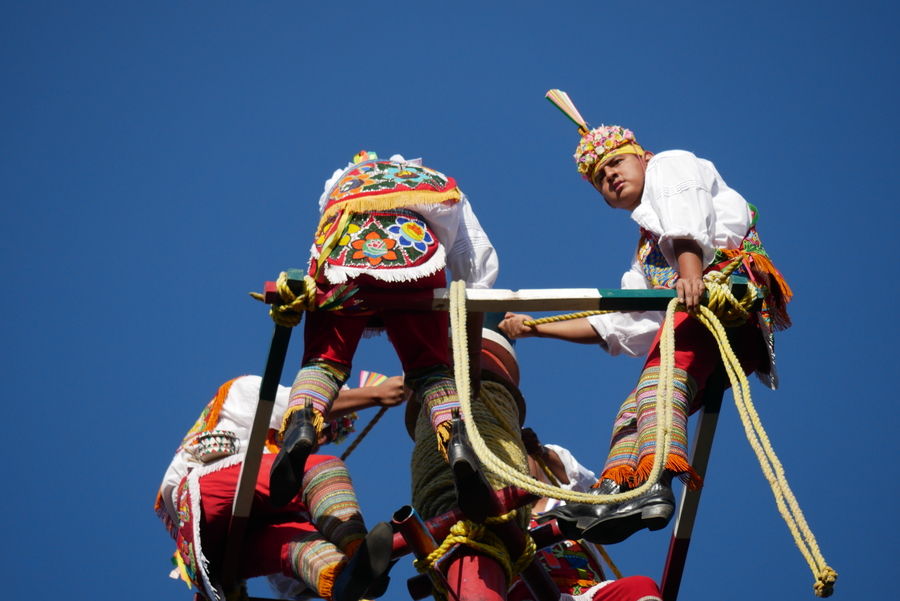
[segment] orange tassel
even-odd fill
[[[348,560],[354,556],[364,540],[364,537],[350,541],[343,550],[343,553],[347,556]]]
[[[792,324],[786,308],[793,296],[793,292],[782,275],[767,256],[758,253],[745,251],[737,249],[722,249],[723,253],[731,259],[738,257],[746,257],[752,264],[753,271],[766,275],[765,279],[768,284],[772,298],[771,307],[773,323],[774,328],[779,331],[789,328]]]
[[[346,561],[342,561],[323,570],[320,575],[316,586],[319,595],[327,601],[332,601],[332,596],[334,583],[347,563]]]
[[[676,474],[678,479],[690,490],[699,490],[703,485],[703,480],[695,471],[685,459],[679,456],[670,454],[665,463],[665,469]],[[638,487],[647,481],[652,472],[654,457],[653,455],[649,455],[642,458],[635,473],[633,487]]]
[[[600,478],[591,488],[598,488],[603,479],[608,479],[612,480],[621,486],[624,485],[630,485],[634,479],[634,469],[629,466],[623,466],[625,465],[611,468],[602,474]]]

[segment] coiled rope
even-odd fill
[[[456,494],[451,470],[438,449],[437,442],[427,411],[421,411],[417,420],[415,438],[416,442],[411,459],[412,480],[412,505],[424,520],[446,512],[456,506]],[[528,473],[526,453],[521,441],[517,405],[511,393],[500,383],[486,381],[482,383],[481,394],[471,405],[470,419],[476,419],[491,443],[491,450],[503,464],[523,473]],[[457,543],[481,550],[500,563],[508,579],[530,563],[536,550],[527,532],[529,510],[526,508],[500,517],[505,520],[513,520],[526,534],[526,549],[520,558],[510,558],[505,546],[481,525],[463,520],[454,526],[450,534],[429,557],[415,564],[420,572],[425,572]],[[494,490],[506,484],[495,474],[486,469],[485,474]],[[432,591],[437,599],[445,599],[441,578],[433,578],[436,588]],[[491,519],[486,523],[496,523]]]
[[[711,331],[719,346],[745,432],[772,490],[779,510],[816,579],[813,590],[818,598],[831,596],[837,573],[825,563],[814,537],[787,482],[782,465],[775,454],[750,398],[749,383],[731,347],[721,321],[712,308],[701,306],[698,318]],[[561,499],[571,503],[606,504],[623,502],[644,494],[660,477],[671,443],[672,401],[674,386],[674,312],[686,309],[673,298],[667,308],[660,341],[661,360],[659,385],[656,402],[656,413],[659,420],[653,466],[647,481],[636,489],[615,495],[600,497],[549,486],[508,469],[491,453],[478,429],[477,419],[467,420],[467,431],[474,450],[482,463],[506,482],[537,495]],[[465,337],[465,287],[463,282],[453,282],[450,289],[452,334],[454,342],[455,375],[464,416],[470,415],[469,388],[469,369]],[[736,264],[732,264],[727,271],[708,273],[704,278],[709,294],[709,304],[720,313],[727,324],[738,324],[747,318],[749,307],[757,294],[751,282],[744,297],[739,301],[731,293],[727,277]]]

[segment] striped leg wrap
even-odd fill
[[[339,571],[347,561],[346,556],[342,553],[331,543],[324,539],[318,531],[298,536],[289,543],[288,557],[290,562],[290,566],[284,566],[284,573],[303,582],[318,595],[327,599],[331,599],[331,587]]]
[[[328,413],[334,400],[350,374],[349,368],[322,361],[313,361],[301,368],[298,373],[292,386],[287,410],[284,415],[281,431],[279,439],[283,437],[283,433],[289,421],[290,416],[295,412],[303,409],[308,400],[317,413],[324,418]]]
[[[440,425],[451,420],[451,410],[460,407],[455,382],[448,366],[436,366],[415,377],[411,377],[408,384],[417,394],[423,405],[423,410],[427,411],[433,428],[437,432]]]
[[[350,477],[345,465],[340,459],[334,458],[318,464],[307,470],[303,479],[304,501],[311,513],[313,523],[326,539],[345,552],[349,551],[348,547],[354,549],[364,539],[367,533]]]
[[[603,472],[600,479],[611,479],[620,484],[630,484],[633,479],[638,463],[637,406],[636,396],[633,391],[623,403],[615,420],[610,450]]]
[[[687,434],[688,409],[696,393],[696,385],[692,377],[684,370],[674,369],[673,415],[670,452],[665,464],[665,469],[682,476],[682,479],[691,490],[702,485],[702,481],[693,471],[688,461]],[[634,480],[636,485],[642,484],[650,476],[655,453],[657,426],[656,404],[659,379],[659,367],[654,367],[643,371],[636,391],[639,458]]]

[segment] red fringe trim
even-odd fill
[[[678,479],[690,490],[699,490],[703,485],[703,479],[699,476],[685,459],[679,456],[670,454],[665,463],[665,469],[675,474]],[[652,471],[654,458],[652,454],[641,459],[634,476],[634,487],[640,486],[647,481]]]

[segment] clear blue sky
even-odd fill
[[[725,180],[759,208],[762,239],[796,293],[791,312],[795,326],[776,341],[783,388],[773,393],[754,383],[754,400],[822,551],[839,575],[835,599],[889,598],[900,551],[897,506],[897,410],[894,366],[898,326],[887,305],[898,293],[893,263],[897,210],[898,8],[889,2],[750,2],[301,3],[159,2],[139,8],[130,3],[4,2],[0,8],[0,201],[2,374],[2,521],[4,598],[191,599],[184,585],[166,578],[173,545],[151,509],[156,488],[180,438],[222,381],[262,370],[272,326],[264,308],[246,295],[288,267],[305,267],[324,179],[361,149],[418,158],[459,180],[501,256],[500,288],[616,287],[637,239],[627,214],[610,211],[576,173],[571,156],[579,138],[573,126],[542,97],[550,87],[566,90],[589,122],[625,124],[649,150],[686,149],[714,161]],[[727,396],[682,588],[682,599],[813,599],[811,575],[780,516],[740,425],[733,403]],[[518,344],[529,420],[545,441],[565,445],[590,468],[601,468],[613,415],[639,373],[641,362],[573,344],[528,340]],[[381,521],[407,502],[410,443],[395,411],[348,461],[368,522]],[[609,550],[625,573],[660,577],[669,534],[644,532]],[[398,364],[384,338],[363,343],[354,368],[397,374]],[[386,599],[402,601],[411,567],[404,562]],[[284,383],[299,365],[300,343],[296,336]]]

